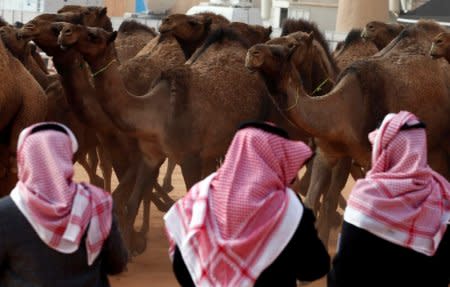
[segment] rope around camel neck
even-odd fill
[[[118,62],[116,61],[118,60],[114,59],[107,64],[107,65],[96,72],[92,74],[92,77],[96,77],[99,74],[105,71],[115,62]]]

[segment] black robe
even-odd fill
[[[320,278],[328,273],[330,266],[330,258],[324,246],[318,237],[314,225],[315,217],[310,209],[305,208],[303,216],[295,233],[288,244],[274,262],[264,270],[257,280],[254,286],[257,287],[271,286],[296,287],[297,280],[304,281],[312,281]],[[195,286],[184,262],[181,253],[177,247],[174,256],[173,267],[176,277],[180,285],[184,287]]]
[[[430,257],[410,249],[389,242],[351,224],[344,221],[342,229],[340,242],[338,252],[333,261],[333,265],[328,277],[328,287],[372,287],[411,287],[415,286],[419,287],[447,287],[450,273],[450,234],[448,228],[434,256]]]

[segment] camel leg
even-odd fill
[[[168,159],[168,160],[166,172],[163,182],[162,191],[168,193],[174,189],[174,188],[172,185],[172,175],[176,166],[176,162],[169,158]]]
[[[306,170],[305,174],[304,174],[300,180],[298,176],[292,186],[292,189],[298,193],[304,196],[306,196],[310,185],[312,172],[313,163],[313,159],[312,159],[307,162],[305,166]]]
[[[100,166],[102,171],[104,184],[103,188],[107,191],[111,191],[111,187],[112,169],[112,162],[110,154],[107,151],[104,147],[99,145],[97,148],[98,155],[100,160]]]
[[[123,236],[129,240],[129,244],[130,250],[134,256],[141,253],[145,250],[146,240],[146,233],[136,233],[134,230],[134,223],[142,200],[144,203],[144,212],[143,225],[140,231],[146,231],[149,227],[150,200],[153,200],[158,207],[159,203],[159,199],[153,194],[152,190],[157,180],[159,169],[165,159],[163,156],[161,159],[147,162],[141,161],[139,165],[136,181],[133,191],[128,201],[127,205],[126,220],[127,224],[125,233],[127,235]],[[137,244],[132,247],[131,239],[133,239],[133,244]]]
[[[97,169],[99,160],[98,159],[97,152],[97,148],[95,145],[88,149],[87,160],[89,167],[91,174],[92,172],[93,181],[90,182],[96,185],[96,186],[103,187],[104,185],[104,181],[101,177],[97,175]]]
[[[352,158],[343,158],[333,167],[332,172],[331,183],[329,188],[325,194],[323,200],[320,213],[317,221],[319,237],[320,237],[325,246],[328,246],[329,239],[329,235],[331,230],[333,226],[339,226],[341,221],[341,216],[337,212],[338,203],[341,196],[341,192],[345,185],[347,181],[350,171],[352,163]]]
[[[185,159],[184,159],[180,165],[183,176],[187,190],[188,190],[196,183],[201,180],[202,171],[201,164],[201,160],[199,156],[191,156]]]
[[[312,160],[313,162],[311,174],[311,180],[309,188],[306,197],[305,201],[305,205],[313,210],[316,215],[319,208],[320,202],[320,196],[328,190],[331,181],[332,171],[332,167],[325,157],[323,153],[317,147],[315,156]]]
[[[351,173],[352,177],[355,181],[361,178],[364,178],[365,176],[365,174],[361,166],[357,165],[358,164],[353,163],[351,167]]]
[[[86,154],[78,156],[77,161],[85,170],[89,178],[89,182],[97,186],[102,186],[103,184],[103,182],[100,183],[98,179],[95,177],[98,177],[95,172],[92,168],[91,164],[88,161],[88,154]]]

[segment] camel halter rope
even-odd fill
[[[94,77],[94,78],[101,73],[105,71],[115,62],[117,62],[116,58],[115,60],[114,58],[113,60],[109,62],[106,66],[100,69],[97,72],[93,73],[92,72],[92,77]]]
[[[327,78],[322,82],[322,83],[318,85],[316,89],[312,92],[311,96],[312,96],[317,92],[321,91],[323,86],[327,83],[329,82],[333,84],[333,85],[335,84],[331,79]]]

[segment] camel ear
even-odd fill
[[[270,36],[271,35],[273,30],[272,31],[272,26],[270,26],[265,30],[267,31],[267,35]]]
[[[102,16],[103,16],[107,14],[107,7],[104,7],[100,10],[99,15]]]
[[[314,38],[314,33],[312,30],[308,35],[306,39],[307,43],[310,44],[313,42]]]
[[[293,42],[295,43],[290,43],[288,47],[288,56],[291,57],[292,55],[296,50],[299,46],[301,44],[297,41]]]
[[[117,31],[115,31],[111,33],[110,34],[108,38],[108,43],[110,43],[114,41],[116,39],[117,35]]]
[[[205,27],[209,27],[212,23],[212,21],[211,17],[208,16],[204,18],[204,23]]]
[[[63,23],[59,22],[55,22],[51,24],[51,28],[52,32],[56,33],[54,34],[59,34],[60,32],[63,28]]]

